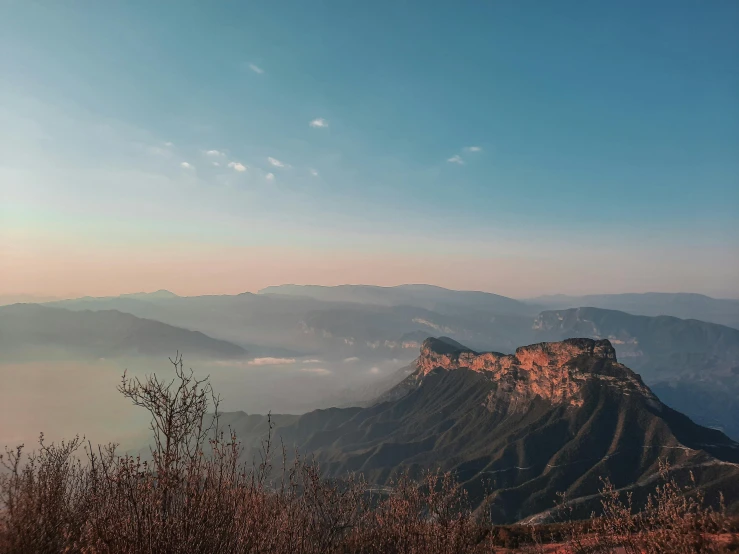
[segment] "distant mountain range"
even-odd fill
[[[62,358],[68,356],[76,358],[93,358],[143,355],[148,356],[172,356],[178,351],[190,357],[231,358],[246,356],[246,352],[243,348],[229,342],[212,338],[200,332],[180,328],[113,310],[93,311],[74,311],[31,304],[15,304],[0,307],[0,349],[6,362],[20,357],[26,359],[35,355]]]
[[[426,337],[445,335],[476,350],[512,353],[519,344],[576,337],[610,338],[619,356],[630,364],[665,402],[705,425],[717,427],[739,439],[739,345],[739,330],[715,323],[665,316],[642,316],[598,308],[578,308],[539,311],[536,306],[489,293],[456,291],[422,285],[391,287],[356,286],[324,287],[287,285],[265,289],[258,294],[182,297],[163,291],[106,298],[84,298],[47,304],[72,310],[116,310],[176,326],[200,331],[206,335],[239,345],[255,356],[309,357],[337,363],[346,358],[358,358],[366,363],[394,359],[409,362]],[[641,295],[607,295],[581,298],[591,301],[599,299],[613,303],[635,302],[644,297],[645,310],[671,309],[712,311],[713,316],[731,314],[735,301],[723,301],[697,295],[649,294]],[[346,393],[326,400],[341,405],[365,403],[389,377],[384,375],[375,382],[347,388]],[[553,300],[540,297],[539,303]]]
[[[530,335],[533,317],[538,313],[530,307],[511,299],[505,299],[502,313],[482,302],[471,309],[465,293],[460,293],[465,299],[459,304],[453,304],[448,300],[436,303],[439,312],[415,305],[410,300],[394,305],[319,299],[304,295],[244,293],[237,295],[186,297],[149,296],[73,299],[46,304],[73,310],[88,309],[112,309],[171,324],[199,330],[209,335],[236,343],[253,352],[275,355],[279,352],[295,355],[318,355],[336,359],[355,356],[367,359],[404,357],[409,360],[424,338],[434,334],[451,335],[477,348],[509,351]],[[511,314],[510,306],[516,306],[520,314]],[[500,297],[486,295],[494,298],[489,305],[494,306]],[[456,291],[448,291],[441,296],[455,296]],[[433,302],[416,302],[427,305]]]
[[[659,460],[668,460],[673,467],[692,471],[698,482],[714,500],[718,489],[724,490],[730,510],[739,510],[739,445],[720,432],[700,426],[662,403],[635,373],[617,361],[615,349],[608,340],[573,339],[518,348],[514,355],[475,352],[450,339],[426,339],[411,374],[369,407],[319,410],[300,416],[275,416],[277,439],[316,458],[325,474],[341,478],[349,472],[362,472],[369,481],[381,487],[405,470],[416,476],[423,470],[437,468],[453,472],[469,491],[472,503],[479,506],[486,496],[494,519],[499,522],[518,521],[548,512],[561,491],[586,513],[597,505],[601,477],[609,477],[619,489],[632,491],[637,502],[643,501],[645,488],[655,482]],[[256,446],[266,431],[266,417],[231,413],[226,421],[249,446]]]
[[[739,299],[718,299],[699,294],[687,293],[633,293],[631,294],[609,294],[578,296],[554,295],[537,297],[526,301],[546,309],[562,309],[578,307],[593,307],[623,311],[636,315],[657,316],[665,315],[687,319],[695,319],[729,326],[739,329]]]
[[[536,313],[537,309],[523,302],[491,293],[472,291],[457,291],[429,285],[414,285],[410,284],[391,287],[384,287],[364,285],[343,285],[331,287],[308,285],[285,285],[269,287],[259,291],[259,295],[276,295],[298,297],[306,297],[333,302],[345,302],[383,306],[410,306],[449,315],[463,315],[478,311],[495,313],[501,315],[530,315]]]

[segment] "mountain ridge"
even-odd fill
[[[0,307],[0,349],[8,356],[13,353],[23,353],[28,350],[57,348],[89,357],[110,357],[126,355],[171,356],[178,350],[186,355],[226,358],[238,358],[246,355],[246,350],[230,342],[213,338],[205,334],[115,310],[82,310],[76,311],[33,304],[14,304]]]

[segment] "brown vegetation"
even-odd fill
[[[264,442],[261,461],[248,465],[241,462],[238,438],[219,427],[218,402],[206,380],[200,381],[183,369],[182,358],[173,359],[176,375],[174,381],[123,379],[119,391],[152,414],[153,447],[147,459],[117,453],[114,445],[94,448],[78,438],[59,444],[46,445],[42,435],[38,450],[25,457],[22,447],[6,451],[0,476],[0,552],[7,553],[163,553],[418,553],[507,552],[511,551],[584,553],[589,552],[653,553],[658,552],[728,552],[739,548],[723,511],[706,508],[699,490],[679,485],[663,465],[663,482],[638,512],[629,495],[623,495],[605,480],[602,492],[602,514],[583,523],[567,518],[569,508],[564,498],[559,513],[567,517],[559,524],[534,526],[496,526],[486,519],[484,508],[471,511],[464,491],[449,474],[430,473],[419,483],[404,478],[382,491],[373,490],[359,475],[333,481],[322,477],[317,465],[298,457],[291,464],[283,447],[282,462],[273,467],[272,456],[276,449],[271,436]]]

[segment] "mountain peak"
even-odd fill
[[[452,340],[443,338],[428,338],[421,347],[421,354],[415,363],[417,369],[403,388],[408,391],[408,385],[419,385],[425,376],[435,371],[467,370],[477,372],[496,385],[488,400],[488,408],[497,411],[501,409],[508,411],[513,405],[521,407],[539,397],[553,404],[583,405],[585,388],[591,384],[612,388],[627,394],[636,393],[653,403],[658,401],[638,375],[625,366],[617,362],[615,350],[609,341],[583,338],[568,339],[560,342],[539,343],[518,348],[513,356],[494,352],[477,353]]]
[[[559,366],[565,364],[578,357],[586,356],[598,359],[607,359],[616,362],[616,351],[608,339],[597,340],[586,338],[571,338],[558,342],[545,342],[517,348],[515,356],[521,364],[528,366],[547,366],[553,364]]]

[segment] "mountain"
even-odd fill
[[[5,294],[0,296],[0,306],[9,305],[19,303],[39,303],[50,302],[59,300],[59,298],[48,296],[41,296],[29,294]]]
[[[350,357],[369,359],[405,358],[409,362],[424,339],[432,334],[445,334],[478,348],[511,351],[530,336],[534,312],[523,316],[484,310],[485,302],[478,303],[476,308],[464,308],[462,303],[443,312],[406,304],[393,305],[320,299],[295,294],[245,294],[187,297],[148,296],[101,298],[84,298],[50,303],[46,305],[74,310],[116,310],[174,325],[198,330],[211,336],[239,344],[255,354],[276,355],[277,350],[338,360]],[[366,287],[372,289],[386,290],[379,287]],[[531,308],[521,304],[529,313]],[[521,303],[511,300],[516,307]]]
[[[686,320],[668,316],[649,317],[633,315],[618,311],[593,308],[578,308],[565,310],[542,312],[534,323],[537,340],[561,340],[569,337],[580,336],[598,339],[608,339],[614,344],[620,359],[627,359],[630,366],[641,375],[665,402],[703,424],[720,428],[732,437],[739,437],[739,330],[726,326],[694,320]]]
[[[536,308],[517,300],[495,294],[475,291],[458,291],[430,285],[409,285],[389,287],[362,285],[342,285],[333,287],[309,285],[284,285],[268,287],[259,291],[259,295],[275,295],[313,298],[318,300],[387,306],[411,306],[449,315],[467,314],[471,311],[481,311],[512,315],[530,315],[536,312]]]
[[[644,497],[645,487],[654,481],[660,459],[669,461],[673,467],[693,471],[698,483],[715,500],[717,488],[723,490],[732,511],[739,508],[739,445],[720,432],[700,426],[661,402],[633,371],[618,362],[614,348],[608,340],[577,339],[520,347],[513,355],[475,352],[445,340],[429,339],[424,342],[411,374],[370,407],[319,410],[300,416],[279,416],[275,421],[277,439],[315,457],[326,475],[340,477],[349,472],[362,472],[371,483],[384,487],[404,470],[415,476],[425,469],[452,471],[468,490],[473,504],[481,505],[485,497],[496,522],[514,522],[550,510],[561,491],[585,509],[597,508],[597,499],[587,500],[599,490],[601,477],[609,477],[618,488],[633,491],[637,502]],[[257,445],[265,430],[263,418],[232,413],[229,423],[248,446]]]
[[[167,290],[162,289],[157,291],[149,293],[145,292],[122,294],[117,298],[125,298],[148,299],[165,299],[178,298],[179,296]]]
[[[136,355],[157,356],[171,356],[178,351],[189,357],[234,358],[244,356],[247,352],[238,345],[206,336],[202,333],[168,325],[160,322],[136,317],[130,314],[112,310],[96,311],[74,311],[31,304],[16,304],[0,307],[0,349],[6,362],[12,359],[48,355],[98,358]]]
[[[704,295],[691,293],[642,293],[640,294],[612,294],[577,296],[556,295],[531,298],[530,303],[552,310],[558,310],[585,306],[622,311],[637,315],[656,316],[665,315],[687,319],[695,319],[729,326],[739,329],[739,299],[716,299]]]

